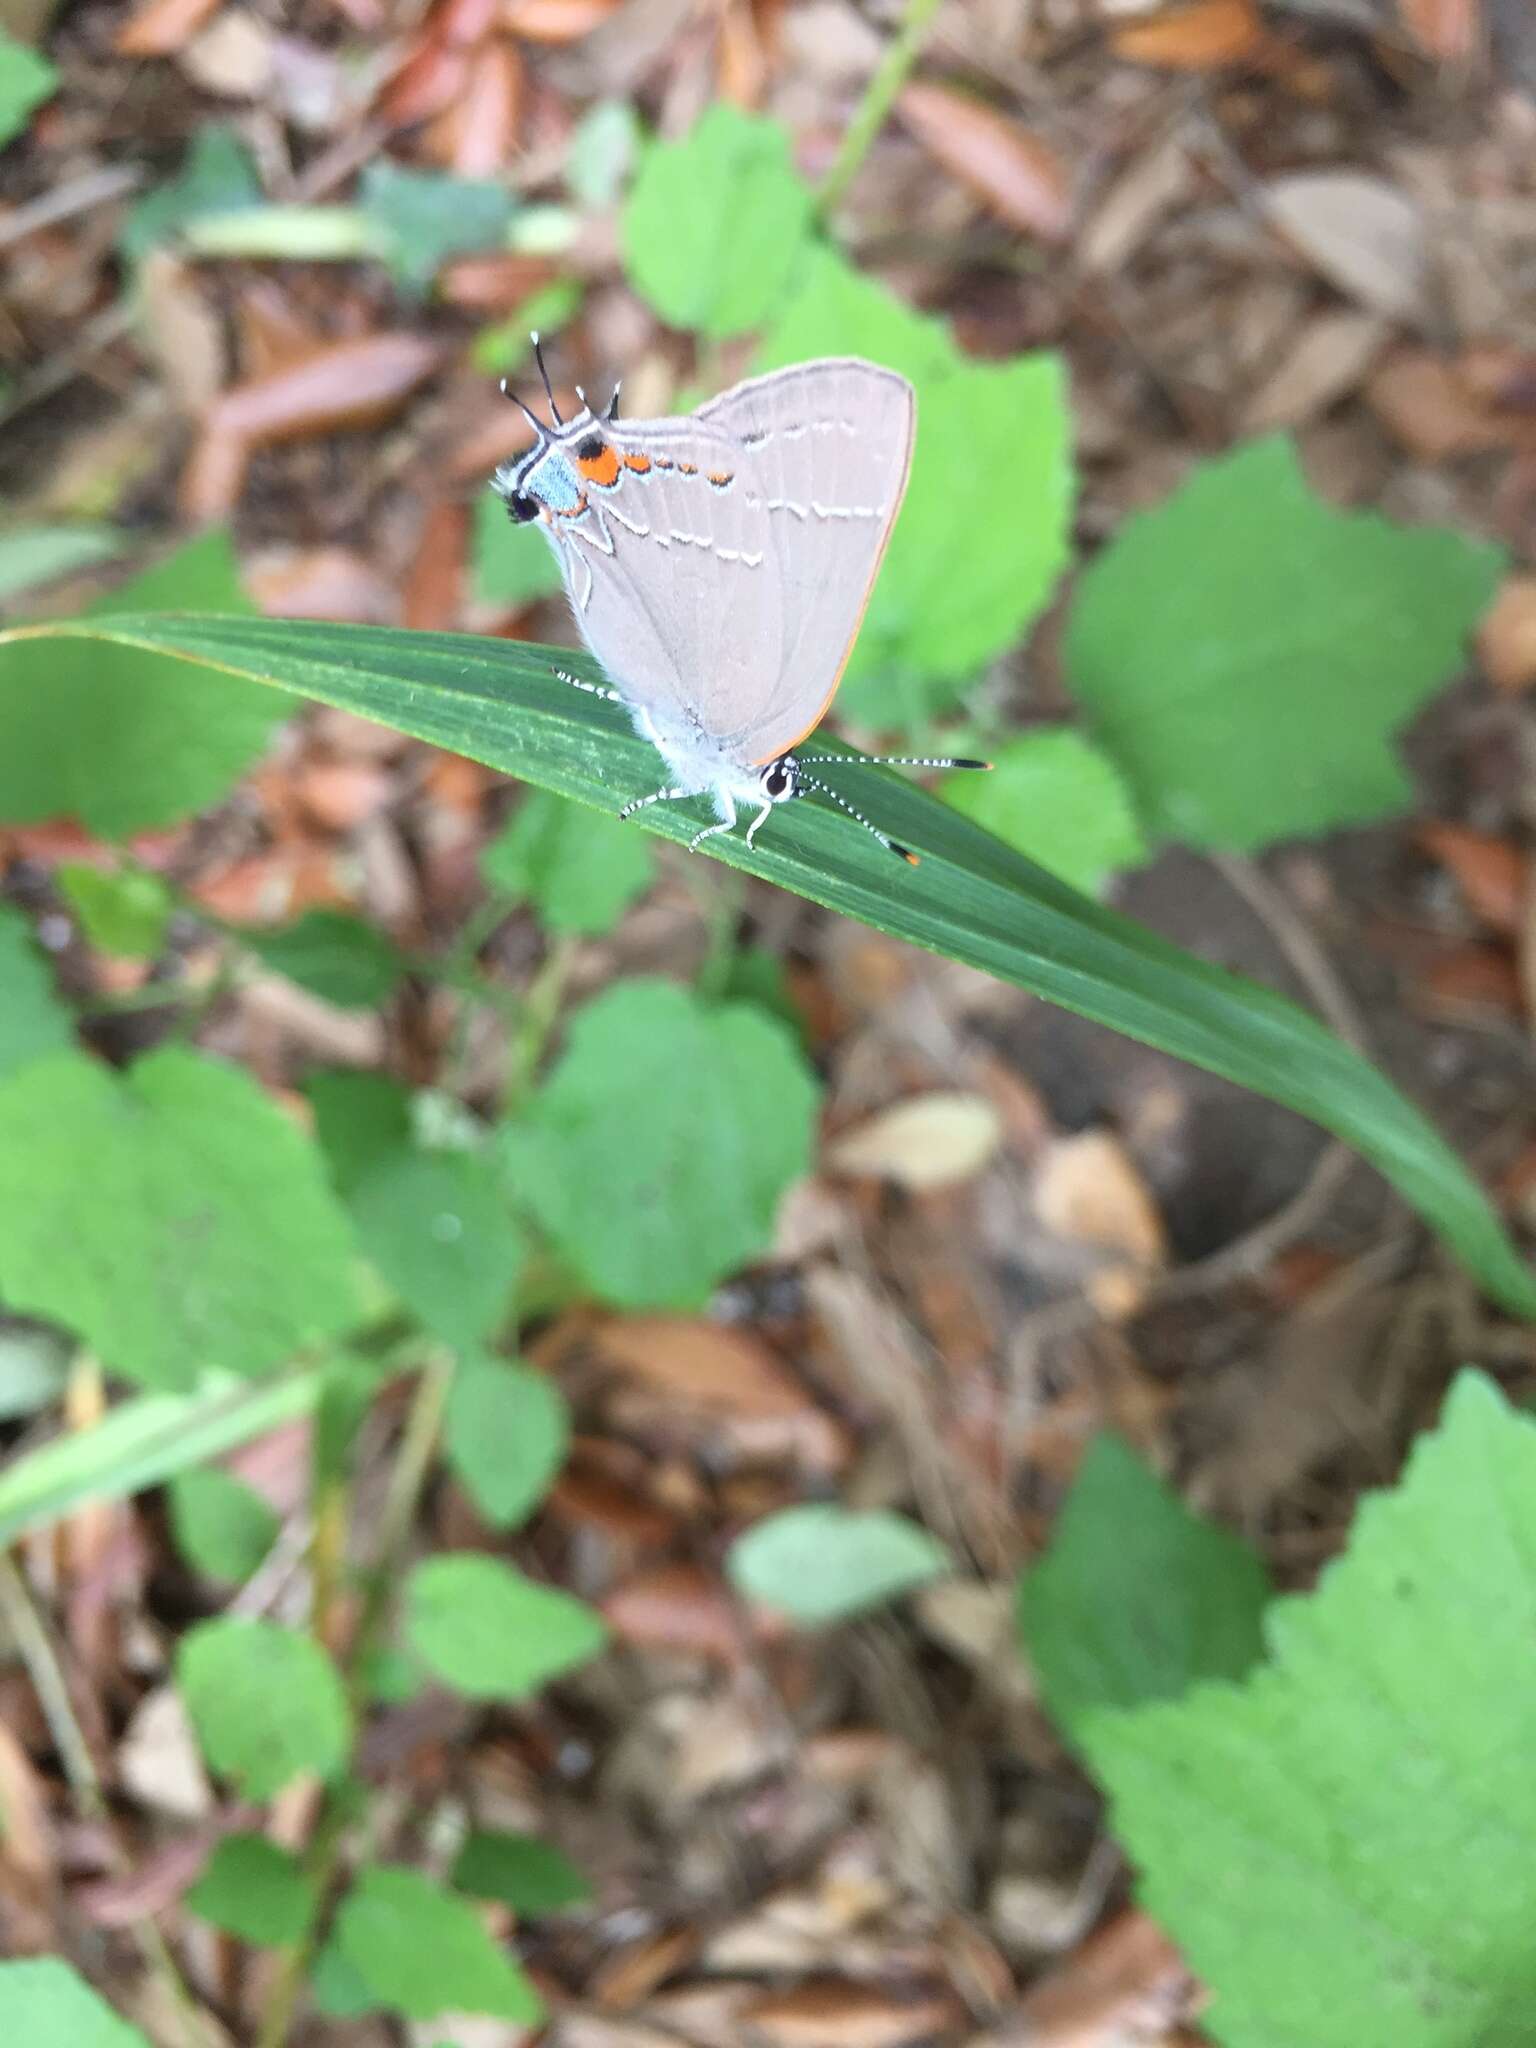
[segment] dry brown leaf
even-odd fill
[[[1493,945],[1469,944],[1444,953],[1425,973],[1416,991],[1421,1007],[1432,1015],[1453,1021],[1464,1018],[1472,1022],[1496,1013],[1519,1019],[1524,1014],[1525,993],[1518,965],[1511,951]]]
[[[434,37],[423,42],[397,70],[380,96],[378,110],[381,119],[393,125],[409,126],[429,119],[447,109],[464,87],[470,65],[466,51]]]
[[[248,559],[243,566],[243,582],[262,610],[276,617],[392,624],[399,618],[400,594],[373,564],[358,552],[337,545],[305,549],[275,548]]]
[[[1271,221],[1299,253],[1336,288],[1372,310],[1396,320],[1422,320],[1428,309],[1428,245],[1423,215],[1402,189],[1382,178],[1359,171],[1344,169],[1301,172],[1271,180],[1262,190]]]
[[[145,253],[137,273],[137,299],[142,337],[173,398],[189,411],[200,411],[215,399],[225,376],[225,347],[222,323],[202,289],[199,270],[167,247],[154,247]]]
[[[469,544],[469,508],[455,501],[439,499],[428,508],[403,589],[403,623],[412,630],[450,630],[458,623],[464,595],[466,558]]]
[[[253,101],[261,96],[271,82],[275,61],[275,32],[255,15],[233,7],[223,12],[187,45],[178,59],[182,70],[193,83],[212,95]]]
[[[1251,0],[1191,0],[1188,4],[1118,28],[1110,38],[1110,48],[1117,57],[1157,68],[1198,72],[1218,69],[1252,60],[1266,47],[1267,37],[1260,15]]]
[[[1450,822],[1428,821],[1414,833],[1419,846],[1453,875],[1469,907],[1488,927],[1504,936],[1514,936],[1522,927],[1529,890],[1529,860],[1523,849],[1509,839],[1474,831]]]
[[[648,1935],[619,1951],[600,1966],[590,1984],[590,1998],[608,2011],[625,2011],[643,2002],[649,1994],[690,1961],[703,1942],[702,1926],[681,1926]]]
[[[1013,227],[1052,243],[1062,243],[1071,236],[1073,207],[1070,182],[1060,158],[1050,146],[977,98],[939,84],[915,81],[904,87],[897,100],[898,113],[931,156],[973,191],[988,208]]]
[[[587,36],[614,12],[619,0],[502,0],[501,23],[511,34],[539,43],[564,44]]]
[[[690,1562],[672,1562],[633,1575],[617,1586],[598,1604],[617,1636],[641,1649],[684,1651],[729,1664],[738,1660],[748,1635],[744,1621],[721,1582]]]
[[[463,86],[429,128],[423,145],[434,159],[465,178],[489,178],[503,171],[513,155],[521,114],[524,80],[521,56],[514,45],[503,39],[488,42],[471,56]]]
[[[1505,580],[1480,627],[1477,640],[1478,653],[1491,681],[1500,690],[1514,694],[1536,685],[1536,575],[1512,575]]]
[[[1305,322],[1283,359],[1246,402],[1242,423],[1246,432],[1259,432],[1306,423],[1356,387],[1391,332],[1386,322],[1374,314],[1339,309],[1319,314]]]
[[[0,1865],[35,1884],[51,1882],[58,1872],[44,1779],[25,1750],[16,1732],[0,1719]]]
[[[933,1190],[961,1183],[980,1173],[997,1153],[1003,1136],[998,1112],[984,1096],[959,1091],[938,1091],[901,1101],[842,1134],[825,1147],[826,1164],[831,1171],[847,1176],[881,1178],[913,1191]]]
[[[141,1805],[186,1820],[205,1820],[214,1810],[214,1797],[186,1711],[176,1687],[166,1684],[147,1693],[136,1708],[119,1743],[117,1755],[119,1777],[124,1790]]]
[[[252,447],[372,425],[390,417],[437,367],[442,354],[437,344],[413,332],[381,332],[329,344],[276,371],[229,388],[210,407],[206,421],[212,433],[232,435]]]
[[[1072,1957],[1053,1970],[1025,1996],[1018,2011],[1031,2043],[1040,2048],[1129,2048],[1130,2043],[1161,2041],[1167,2029],[1194,2014],[1198,1989],[1174,1944],[1146,1914],[1126,1909],[1085,1943]]]
[[[767,1345],[751,1334],[702,1319],[655,1316],[617,1319],[604,1324],[596,1336],[599,1353],[607,1363],[649,1388],[718,1414],[773,1420],[799,1416],[813,1406],[808,1394],[790,1375]]]
[[[943,2033],[959,2018],[956,2000],[947,1992],[933,1990],[896,1995],[877,1988],[832,1978],[803,1983],[785,1991],[769,1992],[743,2009],[743,2025],[776,2048],[903,2048]]]
[[[1440,61],[1453,64],[1465,64],[1478,49],[1482,26],[1479,0],[1398,0],[1398,10],[1404,25],[1427,55]]]
[[[171,55],[181,48],[215,13],[223,0],[145,0],[118,32],[113,43],[117,53],[124,56],[146,58]]]
[[[362,761],[306,761],[293,775],[294,794],[305,813],[326,831],[342,834],[352,831],[387,804],[395,783],[390,773],[376,764]]]
[[[1410,453],[1431,461],[1501,448],[1510,437],[1510,425],[1473,395],[1452,363],[1426,349],[1398,350],[1374,371],[1366,387],[1367,400],[1384,424]]]
[[[1099,202],[1078,241],[1079,260],[1089,271],[1110,272],[1119,269],[1132,250],[1140,246],[1153,226],[1192,192],[1194,175],[1187,151],[1177,139],[1168,139],[1146,150],[1114,180]]]
[[[1155,1268],[1166,1262],[1167,1246],[1163,1220],[1141,1174],[1117,1137],[1106,1130],[1090,1130],[1055,1140],[1046,1151],[1034,1179],[1034,1204],[1042,1223],[1056,1235],[1066,1240],[1122,1254],[1140,1267]]]

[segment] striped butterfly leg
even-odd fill
[[[550,671],[557,679],[578,690],[609,702],[620,703],[624,701],[620,692],[609,686],[592,683],[564,669],[554,668]]]

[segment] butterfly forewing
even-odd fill
[[[746,382],[711,402],[690,419],[619,423],[608,430],[625,462],[618,487],[594,498],[582,532],[560,535],[559,554],[576,617],[586,640],[624,696],[666,728],[700,731],[741,765],[770,760],[796,743],[823,716],[851,647],[905,486],[914,428],[913,392],[899,375],[848,358],[802,366]]]

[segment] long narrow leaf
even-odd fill
[[[1536,1278],[1509,1243],[1484,1195],[1453,1152],[1384,1078],[1298,1007],[1267,989],[1201,961],[1073,890],[915,786],[865,769],[848,785],[863,811],[923,857],[916,870],[898,863],[818,796],[786,807],[771,818],[751,851],[740,834],[707,841],[709,854],[893,935],[962,961],[1286,1104],[1338,1134],[1376,1164],[1500,1302],[1520,1314],[1536,1317]],[[553,663],[595,678],[594,664],[570,652],[496,640],[366,627],[191,615],[136,615],[18,628],[5,638],[76,634],[159,651],[353,711],[588,804],[612,810],[657,786],[662,764],[635,735],[621,710],[556,681]],[[704,803],[658,804],[643,815],[649,830],[684,841],[711,815]]]

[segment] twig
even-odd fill
[[[941,0],[907,0],[901,25],[872,76],[849,123],[836,158],[818,189],[816,204],[819,216],[824,220],[840,200],[856,174],[916,61]]]
[[[15,208],[0,221],[0,252],[11,247],[38,231],[137,190],[144,176],[138,167],[117,165],[101,167]]]
[[[0,424],[71,382],[90,359],[129,333],[134,325],[135,310],[124,300],[109,307],[84,325],[74,342],[44,363],[32,377],[19,383],[0,407]]]

